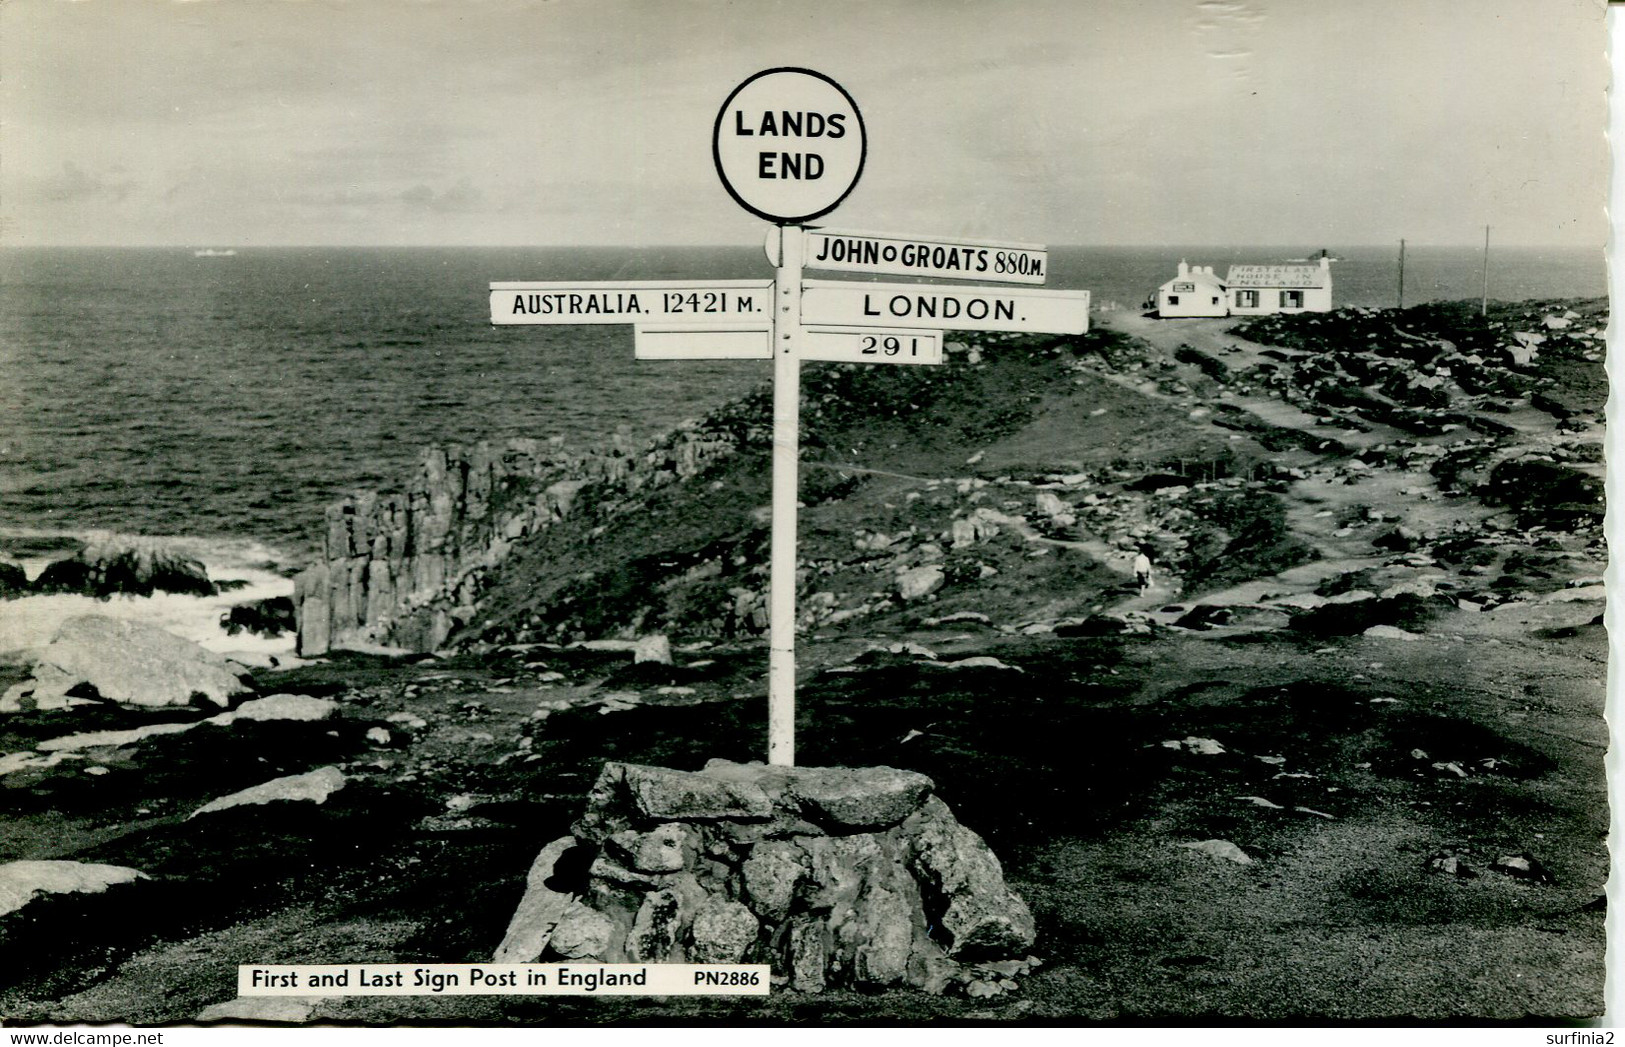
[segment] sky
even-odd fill
[[[1500,245],[1598,246],[1604,243],[1606,38],[1601,0],[886,0],[4,0],[0,15],[0,245],[538,245],[759,243],[766,225],[729,198],[712,166],[711,131],[724,98],[755,71],[785,65],[815,69],[841,83],[863,112],[869,157],[858,185],[823,226],[1063,245],[1476,244],[1490,224]]]

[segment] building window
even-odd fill
[[[1303,292],[1298,290],[1284,290],[1280,292],[1280,302],[1281,308],[1303,308]]]
[[[1217,296],[1211,297],[1211,304],[1218,305],[1220,300]]]
[[[1240,290],[1236,292],[1236,306],[1240,308],[1256,308],[1259,304],[1259,292],[1256,290]]]
[[[1178,305],[1180,300],[1178,295],[1170,294],[1167,299],[1169,305]]]

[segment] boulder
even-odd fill
[[[556,926],[573,901],[571,895],[552,890],[546,882],[554,876],[559,859],[577,843],[573,836],[564,836],[545,846],[533,863],[527,876],[525,892],[493,957],[492,963],[527,963],[536,961],[547,946]]]
[[[875,828],[898,824],[918,807],[934,786],[930,779],[919,773],[885,767],[866,768],[806,768],[792,779],[791,793],[801,803],[804,814],[816,823],[851,828]]]
[[[615,927],[613,921],[577,900],[567,907],[552,930],[550,940],[545,944],[554,955],[566,960],[603,957],[608,950]]]
[[[1236,845],[1228,841],[1220,839],[1210,839],[1201,841],[1180,844],[1181,847],[1218,859],[1238,864],[1252,864],[1253,860],[1248,854]]]
[[[316,1006],[326,998],[318,996],[257,996],[253,997],[240,997],[210,1005],[198,1013],[196,1020],[201,1023],[222,1022],[253,1022],[299,1024],[309,1021]]]
[[[669,639],[663,635],[657,634],[643,637],[637,640],[632,650],[634,663],[652,662],[657,664],[668,665],[672,664],[672,654]]]
[[[244,631],[267,637],[273,637],[294,631],[297,626],[293,599],[284,595],[232,606],[220,619],[220,625],[228,634],[234,636]]]
[[[51,642],[36,653],[31,680],[14,686],[0,698],[0,712],[16,712],[27,703],[38,709],[62,708],[88,699],[151,707],[207,705],[226,706],[232,697],[249,690],[225,659],[155,626],[94,615],[66,619]]]
[[[665,821],[729,819],[742,820],[768,819],[773,813],[773,805],[760,788],[744,783],[732,783],[713,776],[646,766],[607,762],[589,794],[588,810],[574,832],[596,842],[624,828],[648,828]]]
[[[237,721],[319,721],[333,717],[338,712],[338,703],[333,700],[300,694],[278,693],[262,698],[246,701],[234,710],[211,717],[207,722],[222,725]]]
[[[109,887],[148,878],[145,874],[128,867],[60,860],[35,861],[17,861],[0,864],[0,915],[16,912],[36,897],[46,894],[75,893],[102,893]]]
[[[748,948],[756,941],[760,927],[758,920],[745,905],[712,895],[695,915],[692,928],[691,962],[730,964],[741,962]]]
[[[0,597],[4,597],[20,595],[29,591],[29,583],[24,569],[19,565],[6,561],[0,561]]]
[[[121,536],[98,539],[70,558],[47,565],[31,588],[36,592],[71,592],[100,597],[117,594],[146,595],[162,592],[207,596],[215,595],[217,590],[201,563],[153,540]]]
[[[612,835],[608,840],[611,851],[631,869],[645,873],[662,873],[679,871],[689,865],[692,855],[698,848],[698,836],[680,823],[670,821],[649,831],[623,830]]]
[[[902,572],[897,576],[897,587],[900,597],[906,601],[918,600],[942,588],[945,581],[945,574],[943,568],[937,565],[928,565],[910,569]]]
[[[909,862],[917,878],[934,896],[948,901],[937,922],[948,937],[944,947],[949,956],[959,958],[1022,953],[1036,938],[1036,926],[1026,904],[1006,887],[998,859],[977,834],[959,824],[943,802],[933,795],[911,820],[916,823],[909,835]]]
[[[345,777],[338,768],[330,766],[302,774],[282,777],[211,801],[191,814],[188,819],[243,805],[260,805],[280,801],[300,801],[321,804],[332,794],[345,786]]]

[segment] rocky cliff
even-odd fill
[[[472,615],[492,569],[506,557],[513,544],[591,505],[594,513],[612,514],[633,496],[700,473],[738,450],[749,428],[725,410],[701,422],[688,423],[640,448],[621,432],[604,445],[575,453],[558,440],[515,439],[499,445],[482,443],[470,449],[429,448],[403,493],[361,492],[328,507],[320,559],[296,578],[295,600],[301,655],[317,655],[335,648],[392,647],[431,652]]]

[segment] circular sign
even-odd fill
[[[720,109],[714,130],[713,155],[722,184],[739,204],[757,216],[783,224],[804,222],[833,210],[852,190],[861,174],[866,154],[866,132],[855,102],[843,88],[823,74],[800,68],[778,68],[758,72],[736,87]]]

